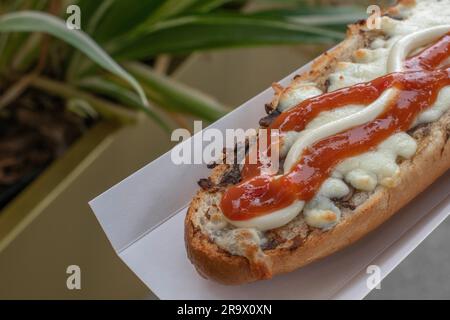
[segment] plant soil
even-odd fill
[[[93,123],[93,119],[85,119],[67,111],[63,100],[33,89],[29,89],[13,103],[0,111],[0,209],[6,205],[50,164],[54,160],[63,154],[73,142],[77,140]]]

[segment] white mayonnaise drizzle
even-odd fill
[[[255,228],[261,231],[264,231],[280,227],[288,223],[298,215],[302,210],[304,206],[305,202],[298,200],[286,207],[269,214],[267,214],[250,219],[244,220],[232,220],[228,219],[224,216],[226,220],[236,227],[245,228]]]
[[[262,231],[276,228],[287,224],[303,210],[306,222],[312,226],[326,229],[335,225],[340,220],[340,211],[329,199],[338,196],[345,196],[350,190],[340,179],[330,178],[324,184],[314,199],[305,205],[305,201],[296,201],[292,204],[284,208],[262,216],[242,221],[227,220],[234,226],[244,228],[255,228]],[[289,142],[285,142],[284,149],[289,149],[284,164],[284,173],[290,172],[299,161],[305,149],[311,146],[318,141],[362,124],[372,121],[384,111],[389,102],[399,94],[398,89],[391,88],[383,92],[378,99],[365,108],[342,118],[327,122],[315,128],[306,129],[300,133],[292,134]],[[403,150],[394,150],[392,143],[386,142],[385,152],[381,145],[380,155],[388,158],[389,161],[380,161],[380,164],[387,168],[380,168],[374,173],[368,170],[354,165],[357,157],[344,161],[334,175],[341,178],[345,176],[345,180],[360,190],[369,191],[373,190],[378,183],[388,186],[393,184],[393,177],[398,174],[399,167],[389,165],[392,161],[395,165],[395,157]],[[386,65],[388,73],[403,71],[404,61],[412,51],[436,40],[450,31],[450,25],[441,25],[412,33],[397,40],[390,50]],[[407,150],[402,156],[410,157],[415,153],[416,145],[414,140],[401,133],[392,137],[392,141],[398,140],[405,145]],[[299,102],[301,95],[291,91],[288,101],[291,106]],[[304,96],[311,96],[319,93],[313,90],[308,90]],[[282,110],[290,109],[287,101],[283,101]],[[373,170],[376,166],[367,162]],[[383,171],[387,172],[387,178],[382,175]],[[378,154],[371,155],[377,159]]]
[[[419,48],[435,41],[450,31],[450,25],[441,25],[413,33],[404,37],[396,42],[396,43],[392,48],[389,54],[387,63],[388,73],[395,72],[400,72],[404,70],[403,66],[405,60],[408,56],[414,49]]]
[[[383,112],[386,106],[391,100],[395,98],[398,93],[398,89],[391,88],[382,93],[378,99],[376,100],[366,108],[349,116],[343,118],[326,124],[310,131],[297,139],[291,148],[286,157],[284,165],[284,172],[288,172],[292,170],[295,164],[298,163],[304,150],[318,141],[346,130],[356,126],[361,125],[373,120]]]

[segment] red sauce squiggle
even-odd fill
[[[279,115],[268,128],[267,133],[270,134],[271,130],[278,129],[280,133],[291,131],[302,131],[310,121],[322,112],[345,106],[351,104],[359,104],[364,105],[369,104],[378,98],[382,92],[391,86],[392,82],[392,76],[390,75],[385,77],[376,79],[368,83],[358,84],[349,88],[345,88],[308,99],[302,102],[295,107]],[[260,175],[264,165],[258,159],[257,163],[252,164],[247,161],[244,165],[241,174],[242,179],[245,180]],[[271,140],[269,136],[267,138],[267,145],[270,146]],[[270,150],[268,150],[268,156],[270,156]]]
[[[414,56],[409,58],[405,63],[404,67],[408,70],[433,70],[449,57],[450,53],[450,34],[448,34],[443,37],[435,44],[424,50],[418,54]]]
[[[304,151],[301,158],[291,171],[276,179],[271,176],[260,175],[261,164],[245,165],[243,171],[243,182],[231,187],[225,193],[221,202],[221,210],[230,220],[245,220],[273,212],[288,206],[296,200],[308,201],[312,199],[322,184],[330,175],[334,167],[344,159],[364,153],[372,149],[395,133],[408,130],[418,115],[434,103],[441,88],[450,84],[450,69],[443,69],[432,70],[448,58],[450,49],[450,36],[446,35],[435,44],[409,59],[405,64],[407,71],[387,75],[366,83],[339,90],[306,100],[290,110],[280,115],[268,129],[278,129],[282,132],[303,130],[308,123],[321,112],[350,104],[369,104],[376,100],[385,89],[394,87],[400,90],[398,97],[387,106],[384,113],[372,121],[321,140]]]

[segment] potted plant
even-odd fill
[[[361,15],[361,9],[349,7],[337,8],[321,5],[316,6],[294,1],[286,1],[282,7],[248,6],[247,1],[213,0],[177,0],[155,1],[129,0],[91,1],[29,0],[6,1],[0,4],[0,203],[0,251],[42,211],[42,206],[56,196],[104,149],[107,138],[123,126],[136,124],[145,116],[151,117],[154,125],[162,128],[168,133],[174,128],[185,124],[183,117],[187,115],[213,122],[229,109],[207,95],[174,81],[170,76],[192,52],[219,48],[302,43],[331,43],[343,37],[346,23]],[[76,5],[80,14],[80,30],[68,28],[66,20],[72,14],[66,10],[72,5]]]

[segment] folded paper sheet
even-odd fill
[[[205,165],[174,165],[169,152],[135,173],[90,202],[92,208],[107,236],[118,255],[143,282],[161,299],[340,299],[361,299],[369,293],[374,274],[368,266],[375,265],[380,268],[382,279],[390,272],[440,224],[450,214],[450,171],[385,224],[357,243],[329,257],[294,272],[265,281],[236,287],[223,286],[200,277],[188,260],[184,245],[184,218],[189,201],[197,189],[196,181],[209,173]],[[258,120],[265,115],[263,105],[272,99],[272,89],[267,89],[211,126],[223,130],[230,128],[256,128]],[[285,85],[291,80],[293,75],[306,70],[307,66],[300,69],[280,82]],[[193,143],[198,136],[182,143]]]

